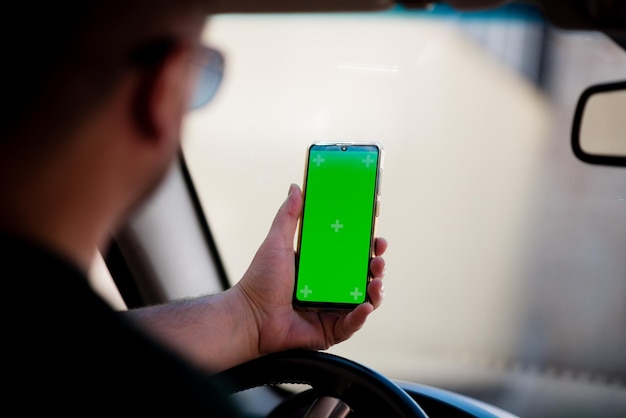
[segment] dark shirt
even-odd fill
[[[142,332],[121,313],[115,311],[91,289],[84,273],[62,257],[43,247],[0,233],[0,275],[2,283],[3,325],[2,339],[4,366],[2,372],[4,409],[17,411],[18,416],[30,411],[61,412],[88,414],[99,412],[137,412],[143,414],[173,412],[178,416],[200,415],[207,416],[239,416],[220,387],[211,380],[209,374],[198,370]]]

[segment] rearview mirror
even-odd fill
[[[626,166],[626,81],[611,83],[597,85],[587,88],[582,94],[577,105],[572,132],[572,147],[575,155],[582,161],[593,164],[617,166]]]

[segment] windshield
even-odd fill
[[[626,52],[599,33],[562,31],[551,26],[530,6],[509,6],[492,12],[458,13],[439,5],[427,12],[396,9],[384,13],[257,15],[223,15],[210,19],[205,35],[206,42],[222,50],[226,59],[225,81],[213,103],[189,115],[184,128],[183,152],[231,283],[242,277],[292,182],[302,184],[307,146],[314,141],[376,141],[386,149],[378,233],[389,240],[384,303],[357,335],[330,350],[363,363],[392,378],[439,386],[475,396],[525,417],[563,416],[563,403],[580,416],[623,416],[626,364],[626,170],[587,165],[575,159],[568,140],[577,97],[589,84],[620,79],[626,74]]]

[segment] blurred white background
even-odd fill
[[[584,166],[569,151],[569,132],[576,96],[590,83],[620,77],[626,68],[626,55],[602,36],[549,31],[541,20],[531,16],[465,19],[391,13],[384,15],[354,15],[220,16],[210,20],[205,40],[225,52],[227,67],[224,83],[214,103],[190,115],[184,131],[184,151],[231,281],[237,281],[248,266],[291,182],[302,183],[306,145],[315,140],[380,141],[386,150],[379,234],[389,239],[385,302],[358,335],[330,351],[364,363],[392,377],[457,388],[466,385],[502,388],[511,376],[518,376],[514,407],[529,413],[534,397],[545,388],[523,380],[530,375],[588,385],[591,375],[622,395],[626,369],[623,351],[626,344],[626,235],[625,208],[626,176],[622,170]],[[585,396],[568,387],[564,396]]]

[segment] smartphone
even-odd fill
[[[380,185],[383,163],[383,147],[378,143],[343,142],[339,143],[316,142],[308,146],[303,187],[303,210],[299,225],[296,258],[296,274],[292,305],[297,309],[314,310],[350,310],[367,300],[367,286],[371,278],[369,263],[374,254],[374,240],[379,209]]]

